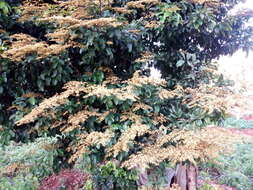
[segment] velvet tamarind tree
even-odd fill
[[[245,10],[233,15],[229,11],[241,1],[175,0],[168,1],[152,0],[131,1],[127,0],[101,1],[78,0],[68,1],[56,1],[52,4],[44,1],[35,2],[27,0],[20,4],[18,16],[8,17],[13,23],[9,25],[1,24],[1,45],[6,48],[1,48],[0,63],[1,78],[0,83],[0,104],[3,109],[2,117],[1,140],[3,145],[10,139],[17,141],[32,141],[41,136],[61,136],[58,147],[65,153],[55,158],[64,163],[60,167],[74,167],[80,163],[90,172],[93,189],[131,189],[144,188],[149,185],[148,171],[155,171],[158,167],[165,168],[168,164],[177,165],[177,170],[169,172],[165,185],[160,184],[159,188],[169,188],[174,182],[183,190],[196,190],[197,170],[197,162],[215,158],[219,152],[225,150],[232,139],[227,139],[224,131],[205,127],[211,124],[217,124],[225,117],[226,111],[238,102],[236,95],[222,87],[225,83],[216,72],[216,66],[211,62],[223,55],[232,54],[240,48],[248,52],[252,46],[252,27],[245,25],[252,15],[251,11]],[[156,67],[161,73],[162,79],[149,77],[151,67]],[[160,176],[165,175],[163,170]],[[135,175],[136,170],[140,175]],[[168,176],[172,176],[169,181]]]

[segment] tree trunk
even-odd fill
[[[197,181],[198,171],[197,167],[191,164],[187,164],[183,165],[184,164],[178,164],[177,166],[175,178],[175,183],[179,185],[181,188],[181,190],[196,190],[197,188]]]

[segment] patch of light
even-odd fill
[[[240,10],[245,9],[253,9],[253,1],[251,0],[247,0],[244,2],[242,2],[235,6],[230,12],[230,14],[234,15],[235,14]]]
[[[161,79],[161,74],[160,70],[156,69],[153,65],[150,69],[150,77],[154,78],[155,79]]]
[[[247,94],[253,94],[253,52],[249,52],[249,56],[246,56],[246,53],[241,50],[240,50],[231,56],[225,56],[220,58],[219,61],[219,70],[227,77],[235,82],[235,84],[234,88],[238,90],[245,89]],[[253,11],[253,0],[247,0],[243,3],[241,3],[236,6],[231,12],[231,14],[235,14],[236,12],[241,10],[244,9],[252,9]],[[253,26],[253,19],[252,19],[245,25],[248,26]]]
[[[231,56],[225,56],[220,58],[219,61],[219,71],[223,73],[226,77],[234,81],[236,83],[235,84],[234,88],[240,90],[244,89],[245,90],[249,93],[253,94],[253,74],[252,76],[253,68],[253,61],[252,63],[253,58],[253,54],[251,53],[247,56],[246,57],[246,53],[241,50],[240,50]]]

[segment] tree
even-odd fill
[[[88,1],[74,0],[52,4],[40,2],[36,4],[29,0],[20,6],[21,14],[17,16],[10,16],[11,24],[7,25],[0,22],[4,30],[1,35],[1,47],[0,68],[1,74],[0,83],[1,105],[4,110],[1,114],[2,120],[1,141],[4,145],[11,139],[18,141],[31,141],[43,135],[52,136],[61,135],[58,148],[65,153],[57,158],[64,163],[62,167],[72,167],[84,160],[93,177],[93,185],[99,188],[126,189],[135,189],[139,185],[146,185],[147,181],[139,179],[137,184],[135,171],[151,168],[161,167],[169,163],[178,164],[176,182],[184,189],[196,189],[196,184],[187,182],[186,173],[192,172],[193,181],[196,180],[196,162],[215,157],[221,149],[230,142],[224,142],[224,132],[219,131],[220,135],[212,135],[218,132],[213,129],[203,129],[207,125],[221,122],[228,108],[236,103],[237,99],[226,99],[234,94],[221,87],[225,83],[221,76],[215,73],[216,66],[211,61],[222,55],[232,54],[239,48],[249,51],[252,44],[251,38],[252,28],[244,25],[252,15],[249,10],[236,15],[230,15],[228,11],[241,1],[186,1],[176,0],[170,1],[148,0],[130,1],[126,0],[112,1]],[[148,78],[151,65],[161,71],[163,80]],[[169,187],[174,181],[167,181]],[[18,14],[13,11],[12,15]]]

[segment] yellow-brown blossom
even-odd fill
[[[153,59],[154,57],[154,55],[150,52],[144,52],[140,55],[142,56],[140,57],[134,61],[137,62],[144,62],[144,63],[149,61]]]
[[[131,1],[127,3],[127,7],[131,8],[146,9],[144,8],[148,5],[155,5],[160,4],[160,0],[138,0],[136,1]]]
[[[133,12],[133,10],[130,10],[124,7],[111,7],[113,8],[109,8],[112,10],[119,13],[124,14],[132,14]]]
[[[78,135],[80,139],[78,145],[75,145],[75,147],[73,147],[75,152],[71,157],[69,160],[70,163],[74,161],[84,154],[89,152],[89,151],[88,147],[92,145],[97,145],[106,146],[107,144],[111,139],[114,135],[113,131],[107,130],[104,132],[92,132],[89,134]]]
[[[61,29],[63,28],[59,29],[52,33],[49,33],[45,36],[47,37],[52,41],[54,41],[60,44],[65,44],[63,43],[67,42],[70,37],[70,33],[69,33],[70,31],[66,29]]]
[[[69,26],[73,25],[78,24],[82,21],[71,16],[51,16],[53,17],[48,17],[39,19],[39,21],[50,21],[58,23],[61,26]]]
[[[120,138],[117,142],[109,151],[109,156],[111,156],[115,157],[121,152],[127,152],[129,149],[129,143],[133,142],[134,138],[138,136],[144,135],[144,134],[149,132],[149,127],[146,125],[138,123],[135,123],[128,129],[124,132],[122,134]]]
[[[71,28],[86,27],[84,28],[99,27],[117,27],[122,25],[122,23],[118,22],[117,19],[110,17],[108,18],[102,18],[87,20],[80,21],[80,22],[70,27]]]
[[[70,95],[79,95],[80,92],[86,92],[90,90],[90,88],[88,87],[86,87],[86,83],[80,82],[72,82],[74,81],[70,82],[65,85],[65,89],[67,89],[67,90],[50,98],[45,100],[42,102],[28,114],[23,117],[22,119],[16,122],[16,125],[20,125],[29,123],[34,121],[39,117],[43,115],[47,115],[46,110],[51,108],[56,107],[65,103]]]
[[[166,80],[162,79],[159,79],[151,77],[141,76],[139,72],[135,72],[132,78],[127,81],[127,83],[133,86],[140,86],[144,84],[148,84],[155,85],[160,86],[158,85],[165,86],[167,84]]]
[[[224,153],[231,151],[231,144],[241,140],[240,138],[225,130],[220,129],[216,128],[209,128],[196,131],[176,130],[168,135],[160,135],[155,144],[150,145],[143,148],[143,150],[136,154],[130,156],[129,160],[123,162],[122,167],[127,167],[128,169],[137,168],[135,167],[145,168],[149,167],[149,164],[159,165],[162,161],[168,160],[174,163],[180,163],[188,161],[194,164],[199,160],[204,161],[216,158],[221,152]],[[177,146],[168,145],[164,147],[162,146],[168,142],[175,142]]]
[[[44,42],[38,42],[36,43],[30,44],[22,46],[13,46],[9,49],[3,52],[1,55],[4,58],[8,58],[14,61],[20,61],[30,54],[35,53],[37,54],[37,59],[41,59],[49,56],[50,55],[57,55],[64,51],[64,50],[70,46],[66,45],[59,45],[57,44],[49,45]],[[20,45],[24,42],[22,42],[18,44]]]
[[[188,104],[189,107],[200,107],[206,111],[206,112],[211,113],[215,110],[226,112],[230,109],[231,109],[239,105],[243,107],[247,106],[247,103],[242,99],[240,94],[237,94],[230,91],[221,87],[217,87],[210,85],[200,85],[198,88],[194,89],[189,88],[185,89],[185,93],[191,96],[185,97],[184,103]]]
[[[33,37],[29,35],[21,33],[19,33],[17,34],[11,35],[10,38],[12,39],[11,48],[24,47],[22,46],[30,45],[36,43],[36,38]]]
[[[145,25],[146,28],[158,28],[160,25],[161,24],[157,21],[149,21],[151,22],[147,22]]]

